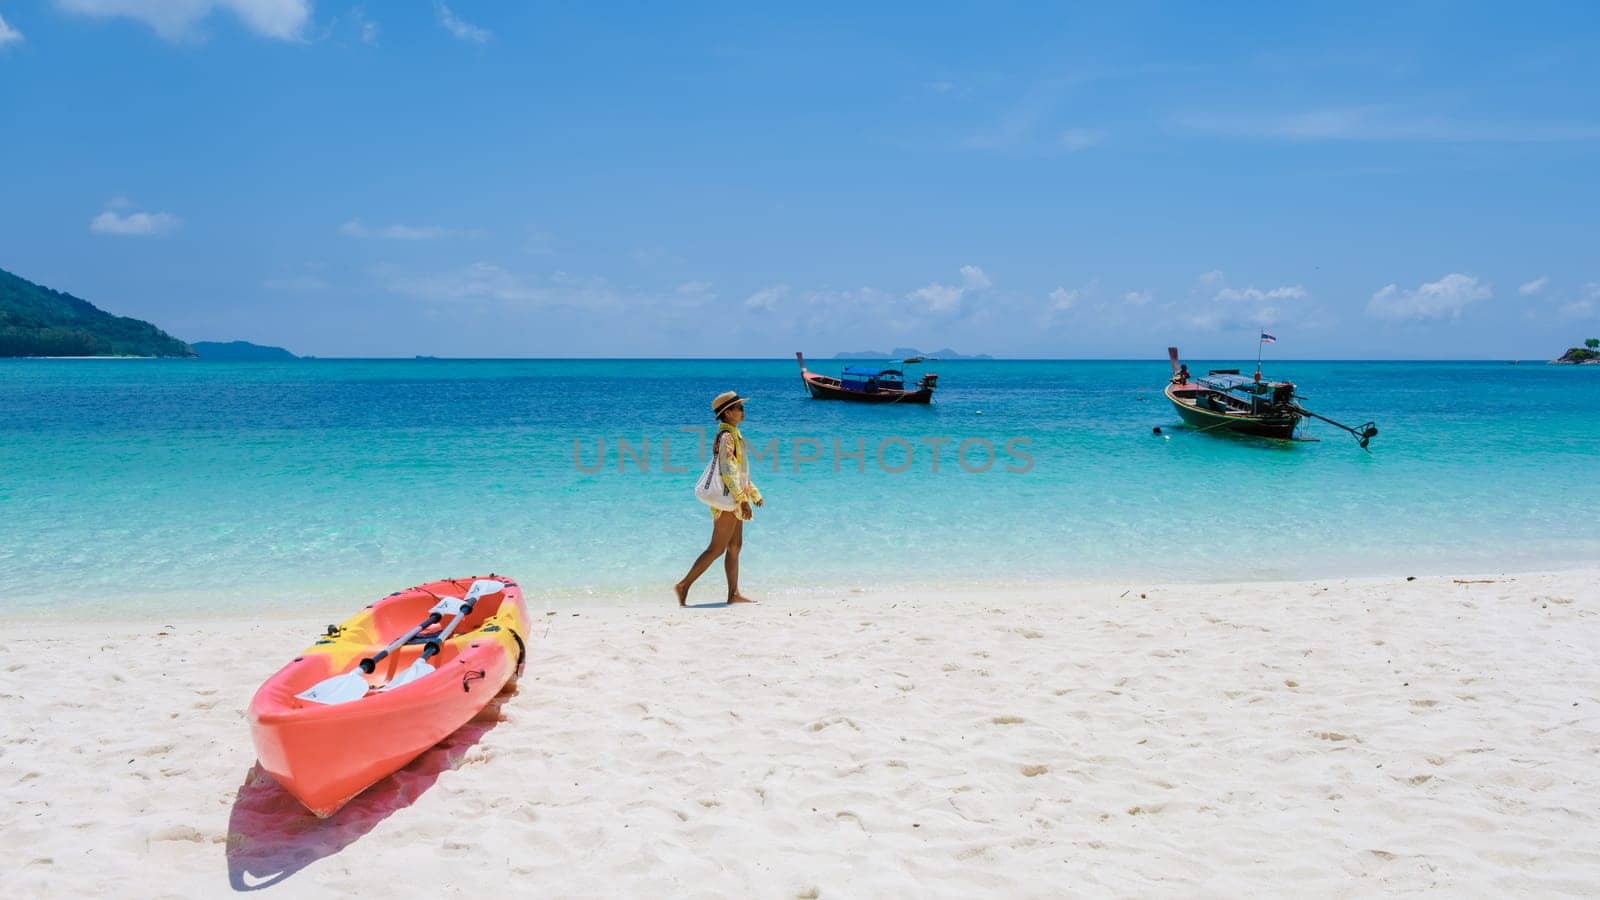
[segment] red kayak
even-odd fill
[[[520,588],[512,579],[494,576],[433,582],[389,595],[336,626],[264,683],[253,698],[248,712],[260,765],[317,816],[328,817],[363,790],[396,771],[465,724],[522,672],[528,616]]]

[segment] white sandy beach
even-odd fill
[[[27,625],[30,641],[11,634],[0,670],[0,868],[12,896],[211,896],[257,888],[281,896],[649,895],[748,896],[1364,895],[1432,891],[1480,896],[1600,894],[1600,571],[1548,574],[1206,586],[1105,585],[947,596],[850,595],[712,609],[647,608],[563,608],[543,618],[543,596],[529,594],[538,623],[520,692],[326,822],[314,819],[256,769],[244,710],[256,686],[340,613],[261,621]],[[714,599],[721,583],[714,573],[697,599]]]

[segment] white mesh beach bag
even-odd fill
[[[717,449],[718,443],[714,441],[710,458],[695,487],[695,497],[714,509],[725,511],[733,511],[737,505],[722,476],[720,456]]]

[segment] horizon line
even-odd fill
[[[481,357],[422,355],[396,356],[326,356],[309,354],[288,359],[252,360],[206,359],[202,357],[102,356],[67,356],[55,357],[33,356],[0,357],[7,360],[57,361],[114,360],[156,360],[180,362],[274,363],[336,361],[393,362],[790,362],[788,357],[602,356],[559,356]],[[1270,364],[1302,362],[1397,362],[1440,363],[1459,362],[1548,363],[1554,361],[1543,357],[1449,357],[1427,358],[1367,357],[1276,357]],[[1167,357],[996,357],[985,359],[966,358],[929,359],[930,362],[967,363],[1054,362],[1169,362]],[[864,358],[816,357],[817,362],[865,362],[880,361],[876,357]],[[1198,356],[1183,358],[1190,361],[1205,362],[1231,361],[1248,357],[1221,357]],[[881,361],[889,361],[897,358],[884,356]]]

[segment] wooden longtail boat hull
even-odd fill
[[[1200,430],[1230,431],[1245,434],[1278,439],[1291,439],[1301,417],[1297,415],[1271,416],[1258,416],[1239,411],[1225,413],[1197,406],[1196,402],[1203,393],[1192,385],[1184,386],[1169,384],[1163,392],[1186,423]]]
[[[873,376],[871,390],[864,390],[846,387],[841,379],[810,372],[806,367],[803,353],[796,352],[796,356],[803,382],[809,394],[816,399],[841,400],[851,402],[883,404],[906,403],[926,405],[930,403],[937,384],[937,374],[927,373],[914,389],[895,388],[880,382]],[[899,371],[893,371],[894,379],[890,384],[904,384]],[[880,374],[876,369],[872,376]],[[847,367],[847,376],[851,370]]]
[[[866,403],[899,403],[926,404],[930,403],[933,395],[933,388],[922,388],[912,391],[879,390],[874,392],[867,392],[846,390],[835,379],[802,370],[802,375],[806,388],[812,397],[818,399],[827,399]]]

